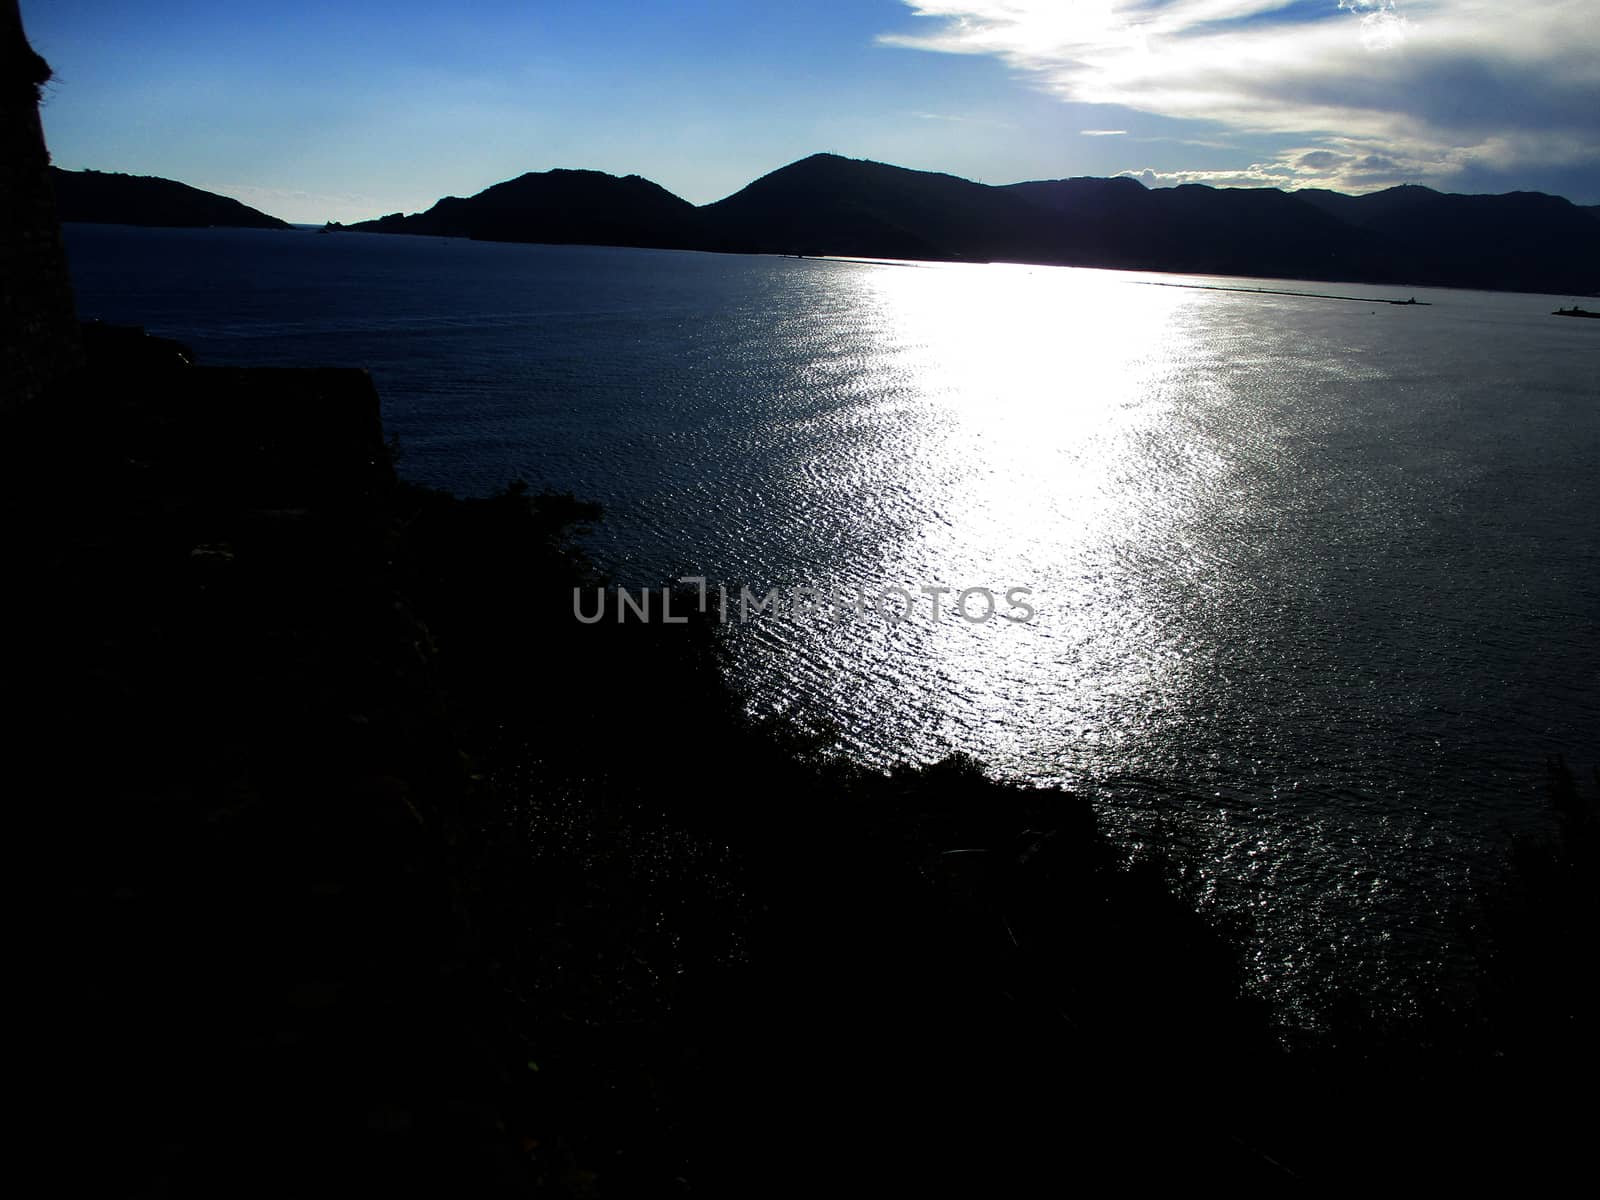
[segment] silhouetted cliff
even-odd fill
[[[50,168],[61,221],[174,227],[209,226],[279,229],[292,228],[288,223],[231,199],[163,178],[98,172],[90,170],[73,172]]]
[[[49,66],[28,44],[15,0],[0,2],[0,410],[37,399],[61,376],[81,362],[78,328],[48,172],[48,157],[38,116],[39,91],[52,75]]]
[[[1184,272],[1593,294],[1600,285],[1600,236],[1589,213],[1561,198],[1532,193],[1462,197],[1409,186],[1358,198],[1316,190],[1287,193],[1274,189],[1216,189],[1200,185],[1150,190],[1132,178],[1035,181],[996,188],[941,174],[819,153],[773,172],[722,200],[697,209],[644,179],[581,171],[551,171],[497,185],[469,199],[447,198],[423,214],[390,216],[348,227],[364,231],[423,233],[512,241],[573,242],[743,252],[1057,264]]]

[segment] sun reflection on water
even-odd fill
[[[851,645],[836,656],[844,670],[833,696],[852,726],[848,705],[874,699],[863,719],[878,724],[888,710],[920,729],[923,756],[978,743],[1034,777],[1069,774],[1061,749],[1083,739],[1100,744],[1137,735],[1137,708],[1173,681],[1173,661],[1124,549],[1167,517],[1208,464],[1180,446],[1155,463],[1150,450],[1172,418],[1169,379],[1182,368],[1184,333],[1175,315],[1205,299],[1168,290],[1131,288],[1116,276],[1015,267],[950,267],[866,272],[860,291],[879,331],[877,369],[894,382],[877,405],[884,434],[838,465],[860,489],[863,507],[904,532],[855,569],[865,586],[1026,588],[1037,616],[1025,630],[1004,622],[933,621],[926,606],[894,631],[837,631]],[[848,667],[871,662],[870,676]]]
[[[811,448],[794,458],[776,510],[831,522],[822,571],[860,588],[1028,588],[1032,622],[937,620],[919,603],[908,620],[769,624],[744,643],[741,674],[770,706],[822,712],[853,755],[879,764],[967,751],[1004,775],[1086,791],[1129,847],[1158,843],[1195,870],[1202,900],[1244,914],[1261,937],[1254,956],[1258,984],[1302,1022],[1314,1022],[1319,993],[1385,985],[1391,954],[1437,953],[1426,930],[1448,920],[1448,884],[1408,864],[1428,821],[1351,790],[1391,702],[1352,675],[1347,546],[1380,544],[1416,518],[1371,508],[1370,462],[1340,444],[1357,436],[1338,407],[1380,367],[1350,349],[1346,329],[1319,341],[1274,332],[1272,301],[1256,298],[1248,321],[1230,293],[1146,287],[1119,273],[1004,266],[875,267],[830,263],[829,294],[848,296],[828,318],[841,337],[832,355],[813,356],[810,382],[833,400],[803,422]],[[1343,477],[1336,495],[1300,486],[1332,463]],[[1308,566],[1306,542],[1329,549]]]

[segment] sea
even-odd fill
[[[726,605],[727,670],[751,710],[821,730],[840,752],[875,767],[968,753],[996,776],[1085,795],[1127,854],[1158,847],[1181,864],[1196,899],[1247,928],[1250,979],[1288,1028],[1315,1030],[1341,996],[1403,1022],[1469,976],[1475,898],[1502,870],[1511,837],[1547,833],[1546,763],[1557,754],[1585,776],[1600,762],[1600,323],[1552,316],[1575,297],[992,264],[935,264],[486,243],[428,237],[68,225],[66,237],[79,314],[182,340],[208,365],[364,366],[374,376],[405,477],[473,496],[517,480],[599,502],[606,512],[585,546],[617,582],[639,589],[689,577]]]

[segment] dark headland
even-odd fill
[[[52,166],[50,176],[62,222],[104,223],[172,227],[227,227],[277,229],[292,229],[288,223],[259,211],[236,200],[162,178],[93,171],[66,171]]]
[[[751,721],[723,675],[713,626],[574,621],[571,589],[600,583],[566,536],[599,513],[568,498],[508,491],[468,502],[406,484],[394,474],[370,380],[362,371],[204,368],[160,338],[87,327],[87,363],[3,423],[3,495],[10,566],[8,682],[29,704],[12,726],[13,839],[25,852],[31,1036],[48,1052],[40,1098],[60,1178],[87,1193],[122,1195],[897,1195],[938,1182],[973,1195],[1119,1183],[1224,1188],[1558,1183],[1583,1144],[1582,1116],[1549,1081],[1596,1065],[1585,939],[1594,930],[1595,806],[1560,768],[1550,776],[1561,839],[1524,844],[1506,885],[1485,895],[1479,978],[1469,990],[1421,997],[1415,1020],[1368,1012],[1357,994],[1338,999],[1324,1034],[1285,1045],[1245,987],[1247,929],[1203,911],[1178,858],[1157,847],[1131,857],[1099,828],[1089,797],[1006,785],[964,760],[879,774],[838,759],[816,731]]]
[[[1322,190],[1216,189],[1201,184],[1151,190],[1133,178],[1079,178],[990,186],[942,174],[819,153],[773,172],[724,199],[698,208],[640,177],[564,170],[527,174],[466,198],[448,197],[424,212],[329,228],[523,242],[582,243],[741,252],[960,261],[995,261],[1331,281],[1459,287],[1590,295],[1600,288],[1600,230],[1591,213],[1561,198],[1533,192],[1490,196],[1447,194],[1412,185],[1355,197]]]

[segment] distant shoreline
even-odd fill
[[[579,249],[628,250],[660,253],[705,254],[793,259],[811,263],[892,267],[989,266],[1109,271],[1124,275],[1167,274],[1192,278],[1259,279],[1289,283],[1363,287],[1382,287],[1536,296],[1562,300],[1565,304],[1596,298],[1595,293],[1458,285],[1413,283],[1408,281],[1386,284],[1346,278],[1296,277],[1210,271],[1171,271],[1134,267],[1110,267],[1076,264],[1019,262],[1006,260],[894,259],[821,254],[801,255],[768,251],[730,251],[695,248],[618,245],[600,242],[538,241],[491,242],[458,234],[393,233],[387,236],[411,238],[433,238],[455,242]],[[1291,290],[1140,280],[1128,281],[1145,285],[1307,298],[1327,298],[1410,307],[1399,300],[1385,297],[1339,297]],[[237,226],[156,226],[125,222],[95,221],[64,221],[63,226],[108,227],[175,232],[204,231],[322,233],[327,226],[303,223],[293,224],[284,230],[266,230]],[[1418,301],[1415,307],[1425,307],[1433,302]]]

